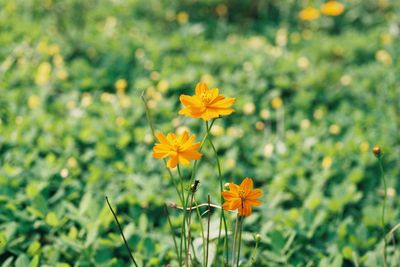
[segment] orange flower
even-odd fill
[[[185,95],[180,95],[180,100],[184,107],[179,112],[179,114],[187,116],[194,118],[201,118],[206,121],[213,118],[217,118],[223,115],[228,115],[235,111],[231,107],[235,101],[235,98],[225,98],[225,96],[219,93],[219,89],[215,88],[209,89],[205,83],[201,82],[196,85],[195,91],[195,95],[191,96]]]
[[[344,6],[342,3],[335,1],[328,1],[328,2],[322,5],[321,7],[321,11],[324,15],[331,16],[337,16],[343,13],[344,11]]]
[[[190,162],[190,160],[198,160],[203,155],[197,151],[200,147],[200,142],[194,143],[195,139],[195,135],[189,136],[189,132],[185,131],[182,134],[177,136],[173,133],[168,133],[167,136],[164,135],[160,132],[156,133],[156,136],[159,142],[154,145],[153,150],[153,157],[160,159],[168,157],[170,158],[167,162],[167,167],[172,168],[176,167],[179,162],[179,164],[188,165]]]
[[[311,21],[316,19],[319,18],[320,14],[319,10],[315,8],[311,7],[309,7],[302,9],[299,13],[299,18],[304,21]]]
[[[229,183],[229,191],[225,191],[221,193],[224,198],[226,202],[221,206],[225,210],[234,210],[238,209],[238,215],[247,217],[251,215],[252,211],[252,206],[258,206],[262,204],[258,199],[262,194],[262,189],[253,189],[253,180],[247,177],[241,182],[240,186],[233,183]]]

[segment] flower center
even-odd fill
[[[173,145],[173,150],[177,152],[180,152],[180,142],[179,144],[177,140],[174,140]]]
[[[245,199],[245,191],[241,189],[239,189],[238,192],[239,197],[243,200]]]
[[[203,104],[207,104],[211,101],[212,97],[212,95],[208,92],[203,92],[201,95],[201,99],[203,103]]]

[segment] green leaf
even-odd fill
[[[15,263],[15,267],[28,267],[30,262],[29,263],[29,259],[25,254],[21,254],[17,259]]]

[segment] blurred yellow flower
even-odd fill
[[[322,163],[322,167],[325,169],[329,169],[331,167],[332,163],[332,158],[329,156],[327,156],[323,158]]]
[[[239,186],[233,183],[229,183],[229,191],[225,191],[221,193],[225,201],[221,207],[225,210],[238,210],[238,216],[244,216],[246,217],[251,215],[252,211],[252,206],[260,206],[262,202],[257,199],[263,194],[262,189],[253,189],[253,179],[246,177]]]
[[[51,67],[50,63],[46,62],[44,62],[39,65],[38,70],[36,74],[35,81],[37,85],[42,85],[46,84],[49,80],[50,79]]]
[[[219,4],[216,8],[215,10],[218,16],[222,17],[227,15],[228,11],[228,10],[227,6],[223,4]]]
[[[78,163],[76,159],[74,157],[70,157],[67,161],[67,165],[71,168],[75,168],[76,167]]]
[[[125,90],[127,86],[127,81],[124,79],[118,79],[115,83],[115,87],[118,93],[123,93]]]
[[[247,115],[254,113],[255,109],[256,108],[254,103],[252,102],[247,102],[243,107],[243,112]]]
[[[224,128],[218,125],[214,125],[211,129],[210,131],[212,135],[216,136],[220,136],[224,134]]]
[[[168,133],[167,136],[164,135],[160,132],[156,133],[156,137],[160,143],[156,143],[153,148],[153,157],[160,159],[168,157],[169,159],[167,162],[167,167],[171,168],[175,168],[178,164],[189,165],[190,160],[197,160],[201,158],[202,154],[197,151],[200,147],[200,142],[194,143],[195,139],[195,135],[189,136],[189,132],[185,131],[180,135],[176,136],[174,133]]]
[[[311,21],[319,18],[320,17],[320,13],[319,10],[313,7],[306,7],[299,12],[299,16],[300,20],[307,21]]]
[[[390,54],[385,50],[380,50],[376,52],[375,56],[376,60],[380,61],[381,62],[386,65],[391,65],[392,63],[392,58]]]
[[[275,97],[272,101],[272,106],[274,109],[278,109],[282,107],[283,103],[282,99],[279,97]]]
[[[180,95],[180,100],[184,107],[179,112],[179,114],[187,116],[194,118],[201,118],[206,121],[215,118],[217,118],[223,115],[228,115],[235,111],[231,107],[235,101],[235,98],[225,98],[225,96],[219,93],[219,89],[215,88],[209,89],[205,83],[201,82],[196,85],[195,91],[195,95],[191,96],[185,95]]]
[[[344,12],[344,5],[341,3],[337,1],[329,1],[323,4],[322,3],[321,10],[322,14],[326,15],[327,16],[338,16]]]
[[[189,18],[189,16],[187,12],[182,11],[178,13],[176,19],[177,17],[177,21],[181,24],[186,24],[188,22]]]
[[[330,133],[336,135],[340,133],[341,129],[337,124],[332,124],[331,126],[330,124],[329,131]]]
[[[33,95],[29,97],[28,102],[28,106],[30,109],[34,109],[40,106],[40,98],[37,96],[35,95]]]
[[[169,82],[165,80],[161,80],[158,84],[157,86],[157,90],[158,90],[163,93],[167,91],[169,88]]]

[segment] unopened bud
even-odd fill
[[[255,236],[255,240],[256,242],[260,242],[261,238],[260,234],[258,232]]]
[[[375,156],[379,157],[381,154],[381,148],[379,146],[375,146],[373,149],[373,154],[374,152]]]
[[[225,183],[224,186],[224,190],[229,190],[229,187],[230,183]]]

